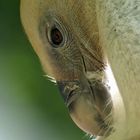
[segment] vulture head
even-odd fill
[[[27,0],[21,0],[21,19],[26,33],[32,45],[40,60],[44,70],[49,76],[55,79],[61,95],[67,107],[71,117],[78,127],[87,133],[96,136],[108,137],[112,133],[115,131],[113,126],[114,120],[113,115],[113,99],[111,93],[111,86],[109,83],[107,72],[109,68],[109,64],[103,49],[101,40],[102,36],[100,32],[97,14],[98,9],[95,0]]]

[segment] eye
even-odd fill
[[[63,41],[63,36],[59,29],[55,27],[56,28],[52,28],[51,31],[50,36],[51,42],[55,45],[60,45]]]
[[[54,25],[55,26],[50,27],[47,31],[48,40],[52,47],[56,48],[61,47],[63,46],[66,39],[64,36],[64,32],[62,28],[61,30],[61,27],[58,26],[58,27]]]

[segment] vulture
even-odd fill
[[[65,104],[72,119],[78,127],[88,134],[95,137],[98,140],[140,140],[140,94],[139,96],[140,90],[140,0],[59,0],[21,0],[20,6],[21,20],[26,33],[33,47],[39,58],[44,70],[50,77],[54,78]]]

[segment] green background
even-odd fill
[[[38,58],[32,48],[24,32],[20,22],[19,10],[20,0],[0,0],[0,140],[84,140],[89,139],[72,121],[69,116],[66,108],[60,96],[56,86],[52,83],[45,77],[39,62]]]

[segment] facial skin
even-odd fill
[[[27,34],[32,45],[39,57],[43,67],[45,71],[49,76],[54,77],[56,81],[61,94],[68,109],[71,117],[76,124],[84,131],[92,135],[106,137],[111,134],[113,130],[112,125],[113,121],[112,114],[112,104],[111,97],[109,91],[109,87],[106,82],[105,74],[106,64],[107,66],[100,44],[99,39],[99,35],[96,16],[95,5],[92,1],[84,1],[62,0],[61,2],[58,0],[36,0],[32,1],[26,0],[21,0],[21,14],[22,22],[24,26],[26,34]]]
[[[79,3],[78,1],[62,0],[62,2],[49,0],[36,0],[32,1],[22,0],[21,3],[21,12],[22,22],[24,26],[26,32],[34,48],[40,59],[44,69],[47,74],[55,78],[59,89],[65,103],[68,108],[70,115],[75,123],[83,130],[88,133],[97,136],[106,136],[110,134],[112,130],[111,126],[113,119],[112,121],[111,111],[112,107],[111,98],[109,92],[109,87],[102,81],[105,81],[104,72],[106,65],[103,59],[103,54],[99,42],[98,29],[96,23],[95,11],[85,10],[81,7],[85,4],[90,8],[90,2]],[[91,14],[92,18],[87,17],[87,14]]]

